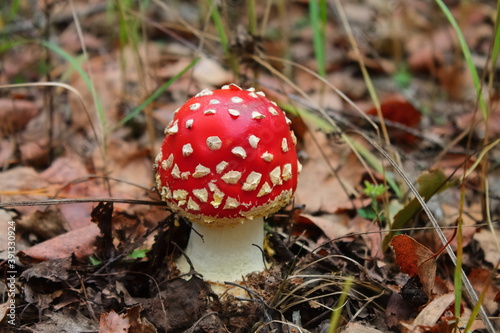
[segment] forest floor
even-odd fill
[[[420,1],[334,0],[220,1],[221,7],[210,7],[211,1],[48,0],[44,1],[6,1],[0,4],[0,175],[0,332],[367,332],[494,332],[500,330],[500,148],[500,101],[496,41],[500,42],[496,2]],[[247,301],[228,294],[216,295],[202,278],[181,279],[175,263],[188,239],[190,222],[171,213],[156,191],[153,164],[174,111],[202,89],[216,89],[233,82],[244,88],[255,87],[286,111],[298,141],[296,150],[303,167],[293,202],[266,221],[266,240],[262,246],[269,270],[248,276],[242,285]],[[449,10],[459,29],[453,27],[443,8]]]

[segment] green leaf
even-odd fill
[[[146,257],[146,255],[149,250],[147,249],[136,249],[138,250],[134,250],[128,257],[128,258],[133,259],[138,259]]]
[[[362,218],[369,220],[374,220],[377,216],[376,212],[370,207],[366,207],[364,208],[360,208],[357,210],[357,214]]]
[[[447,182],[447,178],[441,170],[432,170],[421,174],[417,181],[419,188],[418,192],[426,202],[434,195],[452,186],[452,182]],[[385,237],[382,245],[384,250],[387,248],[392,238],[396,232],[395,230],[403,228],[408,221],[421,209],[421,205],[415,197],[402,209],[395,215],[391,230]]]
[[[405,65],[398,69],[398,70],[393,76],[393,78],[397,85],[402,88],[408,88],[410,84],[412,79],[412,75],[410,71],[409,72],[408,67],[409,66]]]
[[[388,189],[382,184],[373,184],[367,181],[364,182],[364,187],[363,192],[368,196],[374,200],[385,192]]]
[[[93,266],[98,266],[98,265],[102,264],[102,260],[95,256],[90,256],[88,260],[89,260],[90,264]]]

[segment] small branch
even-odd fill
[[[58,199],[36,200],[19,201],[7,202],[0,202],[0,208],[12,207],[27,206],[46,206],[64,204],[86,203],[93,202],[110,202],[117,203],[134,204],[141,205],[166,206],[165,202],[157,201],[144,200],[128,199],[106,198],[79,198],[77,199]]]

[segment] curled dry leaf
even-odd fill
[[[402,272],[407,274],[411,277],[418,276],[423,286],[424,291],[431,300],[432,290],[435,282],[436,270],[436,261],[434,257],[434,253],[418,242],[409,236],[405,235],[396,235],[390,243],[394,250],[396,255],[396,262],[400,267]]]

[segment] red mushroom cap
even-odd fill
[[[296,139],[289,127],[289,121],[282,110],[265,97],[264,93],[256,92],[252,89],[244,90],[233,84],[218,90],[204,90],[189,100],[175,112],[174,118],[165,130],[166,136],[155,162],[157,170],[157,185],[163,199],[172,209],[196,223],[211,223],[215,225],[239,223],[274,213],[289,202],[296,188],[299,168],[295,147]]]

